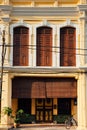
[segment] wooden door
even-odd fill
[[[76,32],[75,28],[69,27],[64,27],[66,28],[62,28],[60,32],[60,66],[75,66],[76,64]]]
[[[36,99],[36,121],[39,122],[52,122],[53,108],[53,100],[50,98],[46,98],[48,99]]]
[[[37,31],[37,66],[51,66],[52,64],[52,29],[49,27],[40,27],[42,28],[38,28]]]
[[[14,28],[13,43],[13,65],[16,66],[27,66],[28,64],[28,55],[29,49],[28,45],[29,41],[29,32],[28,28],[24,27],[18,27]]]

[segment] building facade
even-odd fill
[[[9,118],[3,115],[2,110],[5,106],[12,107],[13,111],[21,108],[27,113],[33,115],[36,123],[48,122],[49,123],[54,121],[54,117],[60,115],[74,115],[78,123],[78,130],[86,130],[87,128],[87,82],[86,84],[87,78],[86,70],[87,68],[87,56],[86,52],[87,46],[86,42],[87,42],[86,34],[87,26],[87,0],[47,0],[49,1],[43,0],[0,0],[0,29],[1,33],[0,40],[1,38],[0,49],[0,53],[2,56],[3,44],[3,35],[2,33],[5,29],[5,56],[3,68],[2,92],[1,99],[1,126],[6,126],[10,123]],[[1,68],[2,70],[2,63]]]

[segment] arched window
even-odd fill
[[[72,27],[63,27],[65,28],[61,28],[60,33],[60,66],[76,66],[76,29]]]
[[[14,29],[13,42],[13,65],[16,66],[27,66],[28,64],[28,54],[29,48],[28,50],[29,46],[28,48],[29,38],[29,29],[26,27],[21,27],[23,26],[19,27],[15,27]]]
[[[37,52],[36,50],[37,54],[37,66],[51,66],[52,64],[52,28],[48,27],[41,27],[37,29]]]

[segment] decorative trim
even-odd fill
[[[70,16],[68,15],[73,16],[78,16],[79,10],[78,12],[77,7],[49,7],[51,8],[47,7],[13,7],[12,15],[15,16]]]
[[[34,54],[33,52],[34,57],[35,61],[34,59],[33,66],[36,66],[36,32],[38,27],[46,26],[47,27],[51,27],[53,30],[53,35],[52,33],[53,39],[52,37],[53,42],[52,40],[53,45],[51,46],[53,46],[52,51],[53,52],[52,55],[52,66],[56,66],[56,59],[55,48],[54,47],[56,43],[55,42],[56,28],[56,26],[52,24],[50,24],[45,18],[42,22],[34,26],[34,52],[33,50]]]
[[[19,73],[24,73],[28,74],[26,73],[31,74],[39,74],[37,73],[42,74],[59,74],[61,77],[61,73],[64,77],[64,75],[62,74],[66,73],[64,74],[68,73],[71,74],[69,73],[73,73],[77,75],[79,75],[77,74],[84,71],[84,70],[79,68],[73,67],[67,67],[69,68],[65,67],[60,67],[62,68],[58,67],[60,68],[56,67],[34,67],[36,66],[32,67],[19,66],[15,66],[13,67],[4,67],[4,70],[7,71],[15,73],[19,72],[17,73],[21,74]]]
[[[63,23],[57,26],[58,42],[58,47],[60,47],[60,29],[63,27],[67,27],[68,26],[76,28],[76,48],[79,48],[78,47],[78,43],[79,39],[78,38],[80,33],[80,29],[78,25],[72,22],[71,21],[70,19],[66,19],[66,22]],[[76,66],[79,66],[80,64],[79,56],[78,53],[79,55],[79,50],[77,49],[76,50]],[[58,61],[58,67],[60,65],[60,61]],[[59,57],[59,53],[57,59],[59,59],[60,55]]]
[[[15,7],[10,5],[0,5],[0,9],[3,13],[7,14],[11,14],[13,16],[70,16],[68,15],[73,16],[78,16],[79,12],[80,9],[80,11],[83,10],[87,10],[87,6],[86,5],[82,6],[80,5],[76,7],[49,7],[51,8],[47,7],[17,7],[19,6]]]
[[[7,23],[11,22],[11,18],[9,17],[1,17],[2,21]]]
[[[79,11],[87,11],[87,4],[84,4],[76,6],[78,7]]]
[[[2,35],[4,29],[5,31],[5,26],[2,24],[0,24],[0,45],[2,45]],[[0,49],[0,56],[2,52],[2,46]],[[1,60],[1,55],[0,57],[0,62]]]

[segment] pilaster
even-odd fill
[[[85,81],[86,83],[86,78],[84,73],[80,73],[79,76],[78,82],[77,87],[78,85],[77,89],[78,95],[78,112],[77,110],[78,116],[78,126],[77,130],[87,130],[87,126],[86,115],[86,86]]]
[[[86,4],[86,0],[80,0],[80,4]]]
[[[8,66],[9,65],[8,60],[9,62],[9,49],[10,51],[9,42],[10,44],[9,37],[10,37],[9,34],[9,24],[11,21],[10,15],[11,11],[11,8],[7,6],[9,4],[9,0],[4,0],[4,4],[6,5],[6,9],[5,7],[1,10],[2,16],[1,17],[2,23],[4,27],[2,31],[4,30],[5,32],[5,38],[4,36],[5,40],[4,39],[5,43],[5,57],[4,66]],[[2,38],[3,40],[3,35]],[[7,9],[7,7],[8,7],[8,8]],[[4,10],[4,8],[5,8],[5,9]],[[2,42],[2,44],[3,44],[3,43]]]
[[[4,4],[7,5],[9,5],[9,0],[4,0]]]
[[[4,27],[2,31],[2,42],[3,42],[3,31],[5,31],[5,36],[4,37],[5,41],[4,39],[5,44],[4,49],[5,56],[4,61],[4,66],[9,66],[9,53],[11,46],[10,48],[9,35],[9,22],[4,23],[3,21],[3,25]],[[2,44],[3,44],[3,43],[2,43]]]
[[[7,71],[6,74],[5,72],[3,76],[2,87],[2,91],[1,104],[1,126],[6,127],[9,125],[10,125],[10,121],[8,117],[7,116],[3,114],[3,108],[6,107],[11,107],[11,88],[12,84],[11,83],[11,79]]]
[[[86,26],[85,18],[82,17],[85,17],[85,13],[82,14],[84,15],[80,18],[79,22],[80,26],[80,51],[79,49],[80,53],[80,64],[81,66],[85,64],[86,59],[85,55],[86,53],[84,49],[86,47],[85,38],[86,30],[85,32]]]
[[[54,7],[58,7],[58,0],[55,0],[54,3]]]

